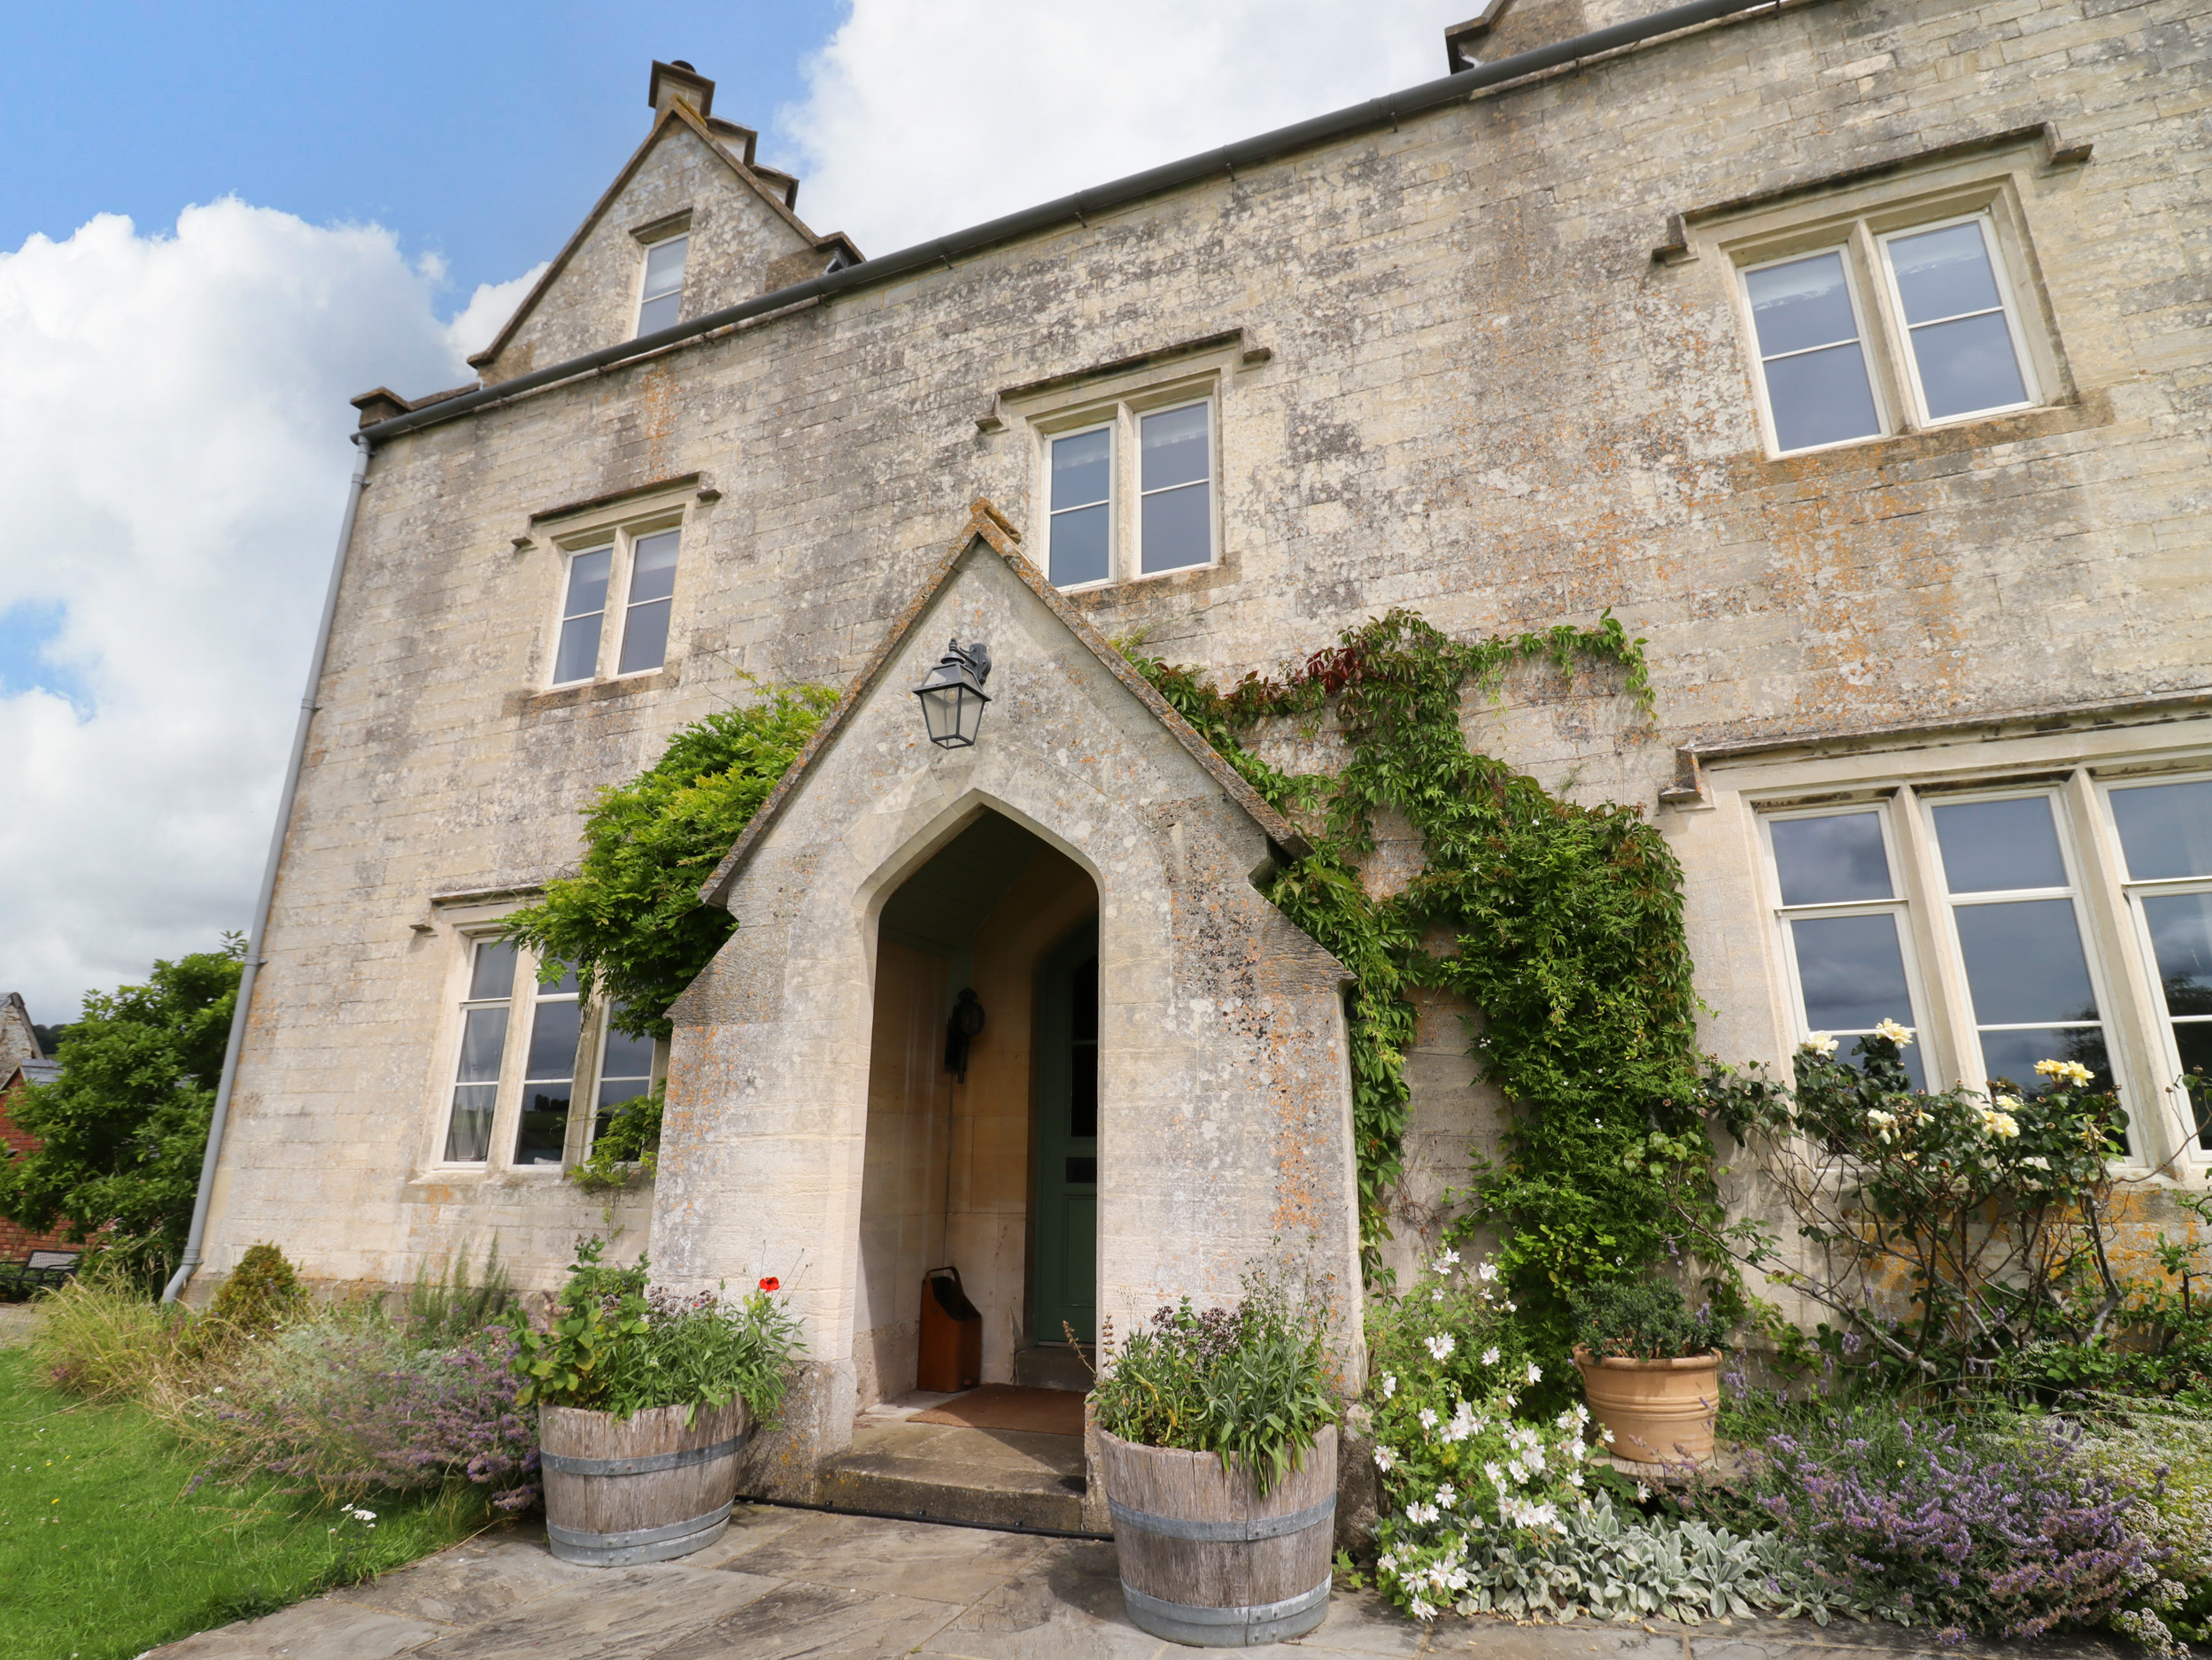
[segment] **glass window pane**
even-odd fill
[[[568,1117],[570,1106],[571,1086],[567,1081],[545,1084],[526,1084],[518,1123],[514,1162],[518,1165],[561,1163],[563,1156]]]
[[[1877,812],[1769,821],[1783,903],[1789,906],[1891,899],[1894,895]]]
[[[688,243],[688,237],[676,237],[653,245],[647,250],[643,293],[646,297],[661,296],[680,289],[683,279]]]
[[[1930,419],[1939,419],[2023,403],[2027,395],[2006,320],[1999,312],[1913,328],[1910,335]]]
[[[671,601],[663,600],[631,606],[627,613],[617,674],[632,674],[661,667],[664,661],[672,608]]]
[[[642,336],[672,326],[680,320],[681,295],[677,291],[643,301],[640,307],[637,335]]]
[[[2114,789],[2108,797],[2131,878],[2139,881],[2212,876],[2212,781]]]
[[[2078,1062],[2092,1073],[2092,1088],[2109,1091],[2114,1085],[2103,1033],[2099,1025],[1984,1031],[1980,1036],[1985,1072],[1993,1090],[2002,1089],[2030,1097],[2047,1093],[2054,1085],[2034,1070],[2038,1062],[2051,1059]]]
[[[1976,1023],[1984,1026],[2098,1020],[2099,1015],[2070,899],[1955,906],[1953,911]]]
[[[558,684],[591,679],[597,669],[601,618],[598,613],[588,616],[568,619],[562,625],[553,680]]]
[[[545,997],[576,994],[579,989],[577,978],[574,969],[564,965],[550,962],[540,962],[538,981],[538,996]],[[544,977],[545,969],[550,967],[561,969],[557,977],[549,980]]]
[[[1109,574],[1108,544],[1109,507],[1104,504],[1052,515],[1050,521],[1050,579],[1056,585],[1064,587],[1106,579]]]
[[[1792,357],[1773,359],[1763,365],[1778,448],[1790,451],[1876,435],[1881,429],[1860,347],[1854,343]]]
[[[650,1077],[654,1048],[653,1039],[633,1038],[610,1027],[607,1034],[600,1073],[607,1079],[645,1079]]]
[[[2001,301],[1980,227],[1973,221],[1910,235],[1893,237],[1885,243],[1908,325],[1999,307]]]
[[[484,941],[476,943],[468,1000],[505,1000],[512,996],[517,959],[515,946],[503,941]]]
[[[1932,812],[1949,888],[1955,893],[2065,887],[2069,884],[2048,797],[2036,796],[1936,807]]]
[[[444,1158],[447,1162],[480,1162],[487,1160],[490,1135],[497,1091],[495,1084],[457,1086]]]
[[[2212,1015],[2212,893],[2146,896],[2142,906],[2169,1015],[2176,1016]]]
[[[1210,454],[1208,438],[1208,405],[1200,404],[1144,417],[1141,421],[1141,490],[1152,490],[1207,480],[1210,475]]]
[[[508,1010],[505,1006],[466,1009],[456,1082],[460,1085],[496,1085],[501,1075],[501,1062],[507,1028]]]
[[[576,616],[604,610],[612,558],[612,548],[600,548],[574,554],[570,560],[564,616]]]
[[[673,591],[680,533],[673,530],[639,538],[634,544],[628,602],[633,605],[671,597]]]
[[[1829,251],[1802,259],[1745,273],[1745,277],[1760,354],[1767,357],[1858,339],[1859,332],[1852,307],[1841,251]]]
[[[1054,440],[1051,448],[1051,511],[1056,512],[1108,500],[1110,490],[1110,429],[1102,429]]]
[[[581,1005],[574,998],[538,1001],[534,1009],[524,1077],[528,1084],[558,1080],[564,1094],[573,1076],[580,1028]]]
[[[1798,919],[1790,923],[1808,1030],[1835,1032],[1865,1032],[1886,1018],[1911,1027],[1914,1023],[1894,916],[1883,915]]]
[[[1141,560],[1144,572],[1169,570],[1207,563],[1210,558],[1210,485],[1202,483],[1142,497]]]
[[[2175,1023],[2173,1030],[2182,1072],[2212,1077],[2212,1021],[2187,1021]],[[2200,1090],[2181,1094],[2178,1104],[2185,1116],[2194,1114],[2197,1118],[2197,1135],[2200,1149],[2212,1152],[2212,1095]]]

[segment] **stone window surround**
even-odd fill
[[[630,312],[632,336],[646,331],[640,328],[649,256],[655,246],[679,238],[689,238],[694,215],[694,207],[688,205],[674,212],[659,215],[651,220],[630,228],[628,234],[639,246]],[[679,321],[683,288],[690,278],[687,248],[685,273],[677,288]]]
[[[1272,356],[1265,348],[1248,349],[1243,330],[1239,328],[1128,359],[999,392],[994,414],[978,423],[986,433],[1017,428],[1027,444],[1033,522],[1042,529],[1034,557],[1048,574],[1050,446],[1054,438],[1110,422],[1115,429],[1109,554],[1109,576],[1060,591],[1074,596],[1090,595],[1136,584],[1218,572],[1230,562],[1224,498],[1229,391],[1238,373],[1264,366]],[[1210,407],[1211,559],[1203,562],[1148,574],[1133,568],[1138,557],[1135,521],[1138,490],[1136,420],[1142,415],[1203,400]]]
[[[1653,251],[1661,265],[1685,266],[1710,254],[1712,266],[1728,274],[1728,297],[1744,355],[1745,382],[1759,418],[1765,455],[1790,459],[1989,421],[2015,420],[2023,413],[2079,401],[2030,232],[2028,205],[2049,181],[2080,167],[2087,151],[2063,150],[2050,127],[2038,127],[1968,143],[1947,146],[1891,164],[1676,215],[1674,240]],[[1921,419],[1904,324],[1876,239],[1900,231],[1969,217],[1985,219],[2002,267],[1997,274],[2013,320],[2030,392],[2029,403],[1934,421]],[[1843,249],[1860,315],[1861,336],[1881,431],[1833,444],[1783,451],[1775,444],[1750,307],[1740,273],[1746,267],[1832,248]]]
[[[551,553],[542,661],[531,702],[608,686],[673,683],[654,680],[677,670],[682,660],[676,647],[688,614],[684,572],[694,557],[695,507],[716,498],[693,474],[654,488],[623,492],[605,500],[532,516],[532,537],[517,539],[518,554],[541,545]],[[676,592],[671,604],[666,646],[661,663],[624,675],[615,673],[626,614],[631,552],[638,537],[673,529],[680,532]],[[598,670],[588,679],[554,682],[567,591],[567,576],[571,555],[611,544],[615,550],[600,631]]]
[[[416,925],[442,938],[448,960],[441,984],[439,1026],[432,1046],[426,1109],[415,1161],[416,1181],[444,1185],[473,1181],[558,1181],[588,1154],[607,1028],[604,1000],[586,1005],[581,1027],[564,1151],[561,1163],[515,1165],[511,1158],[522,1104],[521,1088],[538,958],[521,948],[486,1162],[472,1163],[448,1162],[444,1158],[475,946],[496,936],[506,915],[539,896],[538,890],[517,891],[479,900],[463,893],[448,901],[432,899],[432,923]],[[667,1071],[667,1043],[655,1040],[652,1077],[658,1083]]]
[[[2129,1171],[2201,1181],[2212,1155],[2198,1148],[2186,1097],[2171,1085],[2177,1072],[2154,965],[2131,901],[2108,793],[2113,784],[2194,781],[2212,775],[2212,737],[2202,714],[2055,731],[2027,728],[1999,737],[1989,726],[1956,735],[1903,734],[1760,754],[1703,760],[1701,771],[1712,805],[1743,815],[1752,889],[1764,923],[1777,1052],[1786,1059],[1805,1034],[1776,874],[1765,830],[1768,818],[1813,809],[1875,807],[1882,815],[1893,864],[1905,967],[1922,1023],[1918,1037],[1930,1087],[1956,1078],[1981,1087],[1979,1049],[1927,806],[1966,799],[2042,794],[2052,799],[2062,848],[2071,867],[2078,923],[2114,1071],[2131,1119]]]

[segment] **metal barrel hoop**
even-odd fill
[[[1333,1581],[1326,1577],[1319,1585],[1288,1598],[1267,1603],[1226,1607],[1209,1607],[1178,1603],[1154,1597],[1122,1582],[1126,1607],[1133,1622],[1150,1634],[1195,1646],[1213,1647],[1261,1647],[1303,1634],[1319,1626],[1325,1618]]]
[[[625,1566],[670,1559],[701,1548],[725,1530],[733,1503],[726,1502],[709,1512],[661,1526],[611,1533],[591,1533],[547,1523],[548,1536],[553,1554],[561,1559],[588,1565]]]
[[[1110,1498],[1108,1506],[1116,1526],[1172,1539],[1213,1542],[1245,1542],[1280,1537],[1304,1531],[1334,1517],[1337,1500],[1333,1493],[1322,1502],[1305,1509],[1279,1516],[1245,1520],[1210,1521],[1167,1517],[1134,1509]]]
[[[540,1466],[561,1474],[582,1476],[616,1476],[654,1473],[709,1462],[740,1450],[749,1435],[743,1431],[739,1435],[708,1446],[670,1452],[613,1458],[582,1458],[541,1451]]]

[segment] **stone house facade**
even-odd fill
[[[688,66],[655,66],[647,140],[459,391],[358,399],[372,448],[209,1207],[208,1282],[266,1238],[328,1280],[392,1282],[492,1236],[530,1285],[553,1284],[578,1234],[609,1231],[685,1286],[778,1275],[805,1324],[812,1373],[793,1467],[844,1439],[853,1407],[909,1386],[920,1274],[952,1260],[986,1316],[985,1377],[1009,1378],[1055,1329],[1232,1295],[1241,1267],[1287,1236],[1356,1309],[1339,969],[1257,899],[1249,876],[1298,847],[1103,646],[1128,633],[1226,682],[1303,656],[1394,605],[1463,638],[1616,616],[1647,644],[1658,715],[1646,720],[1605,679],[1526,670],[1466,713],[1473,741],[1563,791],[1643,806],[1680,854],[1710,1051],[1779,1066],[1808,1032],[1911,1023],[1927,1077],[1982,1084],[2059,1045],[2123,1087],[2136,1173],[2200,1183],[2212,1151],[2175,1079],[2212,1058],[2212,19],[2188,0],[1804,0],[1646,14],[1621,0],[1563,0],[1452,30],[1450,84],[878,262],[811,228]],[[651,762],[676,729],[780,680],[853,685],[833,725],[708,891],[741,922],[655,1057],[605,1043],[600,1019],[487,945],[487,930],[577,857],[577,807]],[[1446,1005],[1428,1006],[1417,1053],[1400,1255],[1496,1117]],[[671,1119],[660,1179],[604,1201],[562,1182],[602,1103],[665,1069]],[[972,749],[933,748],[909,695],[950,635],[989,643],[994,699]],[[969,988],[987,1012],[963,1077],[940,1063],[947,1009]]]

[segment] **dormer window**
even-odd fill
[[[646,246],[636,335],[641,336],[671,326],[679,320],[688,235],[678,235]]]

